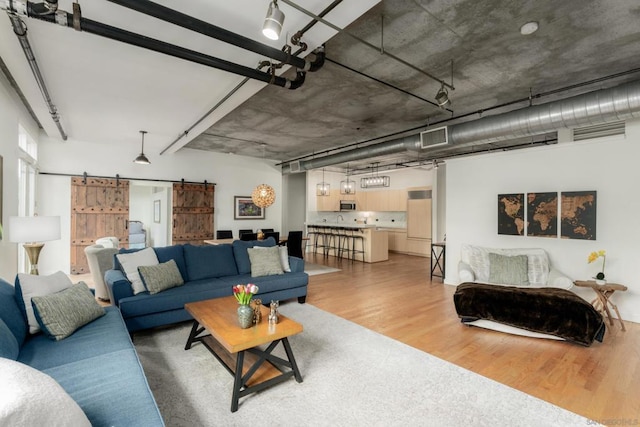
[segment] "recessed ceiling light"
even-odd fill
[[[532,22],[528,22],[521,26],[520,30],[521,34],[525,35],[529,35],[537,31],[539,27],[538,23],[534,21],[530,21]]]

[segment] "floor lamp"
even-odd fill
[[[22,243],[28,256],[30,263],[30,274],[38,275],[38,261],[40,252],[45,244],[40,242],[56,240],[61,239],[61,224],[59,216],[42,216],[20,217],[13,216],[9,218],[9,225],[8,229],[11,242]]]

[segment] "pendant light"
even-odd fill
[[[361,182],[360,184],[361,188],[384,187],[390,187],[390,176],[379,176],[378,171],[378,167],[379,163],[372,163],[371,169],[372,173],[371,177],[367,177],[361,178]]]
[[[275,201],[275,193],[274,189],[270,186],[265,184],[261,184],[256,187],[252,193],[252,200],[255,205],[262,208],[265,208],[272,205]]]
[[[322,182],[317,184],[316,187],[316,195],[319,196],[330,196],[330,184],[326,182],[325,181],[325,170],[323,167],[322,172]]]
[[[140,130],[142,131],[138,131],[142,134],[142,142],[141,153],[134,161],[134,163],[141,164],[149,164],[151,163],[144,153],[144,136],[147,132],[143,130]]]
[[[340,193],[343,194],[355,194],[356,190],[356,185],[355,181],[349,179],[349,167],[347,164],[346,179],[340,182]]]

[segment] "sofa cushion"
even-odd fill
[[[251,277],[258,277],[270,275],[279,275],[283,274],[279,251],[278,247],[274,246],[275,247],[262,248],[258,247],[254,248],[250,248],[247,250],[251,264]]]
[[[176,286],[180,286],[184,284],[184,282],[176,263],[172,258],[168,261],[154,266],[140,266],[139,271],[144,284],[150,294],[154,294]]]
[[[159,247],[155,247],[153,248],[156,253],[159,262],[162,263],[166,262],[173,258],[179,270],[182,277],[185,281],[189,280],[185,261],[184,254],[183,245],[171,245],[173,246]]]
[[[470,266],[474,273],[476,282],[489,283],[489,253],[493,253],[510,256],[517,255],[526,255],[528,260],[528,277],[529,285],[534,286],[546,286],[549,277],[550,265],[547,253],[544,249],[538,248],[491,248],[469,245],[462,245],[461,250],[461,261]]]
[[[19,352],[19,346],[17,341],[15,337],[9,328],[1,318],[0,321],[0,358],[5,358],[15,360],[17,359]]]
[[[232,243],[235,260],[237,267],[238,274],[251,274],[251,264],[247,250],[255,246],[268,247],[275,246],[277,241],[272,237],[263,240],[247,241],[237,240]]]
[[[7,426],[65,426],[90,427],[91,423],[80,407],[55,380],[48,375],[19,362],[0,358],[0,372],[2,372],[2,380],[0,384],[0,425]]]
[[[17,301],[15,297],[15,287],[9,283],[2,279],[0,279],[0,317],[14,336],[19,346],[22,346],[28,333],[28,325],[25,316],[20,309]]]
[[[146,291],[138,270],[138,267],[143,266],[155,265],[159,264],[155,251],[151,248],[147,248],[134,252],[117,254],[116,257],[120,264],[127,278],[131,283],[132,289],[134,294]]]
[[[33,296],[32,301],[35,315],[42,330],[48,337],[57,341],[65,338],[71,335],[79,328],[105,314],[104,308],[99,305],[95,299],[92,293],[83,281],[71,287],[56,293],[45,296]]]
[[[40,327],[36,319],[31,301],[32,297],[37,296],[44,296],[58,292],[73,286],[73,284],[67,275],[60,271],[47,276],[41,276],[19,273],[16,280],[15,296],[18,304],[28,320],[29,332],[33,334],[40,331]]]
[[[231,245],[209,245],[197,246],[186,244],[184,247],[185,260],[188,273],[189,281],[226,276],[230,276],[238,274]]]
[[[528,259],[526,255],[522,255],[506,256],[493,253],[489,253],[490,272],[489,279],[489,283],[523,286],[529,286],[528,273]]]

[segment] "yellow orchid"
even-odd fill
[[[606,258],[606,252],[605,250],[601,250],[599,251],[595,251],[590,253],[588,257],[588,263],[591,263],[595,261],[599,258],[602,257],[603,261],[602,268],[601,272],[600,272],[596,275],[596,279],[600,280],[604,280],[605,276],[604,272],[605,268]]]

